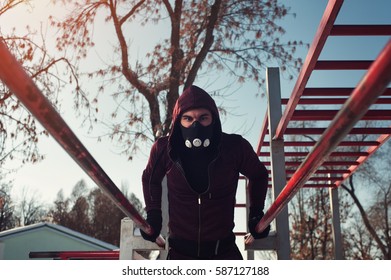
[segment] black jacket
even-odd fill
[[[144,196],[147,211],[161,209],[162,179],[167,176],[169,211],[169,226],[170,236],[177,238],[201,242],[218,240],[231,235],[234,227],[234,210],[236,191],[240,173],[248,178],[249,204],[258,211],[263,211],[267,189],[268,175],[266,168],[259,160],[249,142],[239,135],[222,133],[221,126],[217,107],[210,95],[198,87],[192,86],[181,95],[176,104],[173,115],[173,124],[170,136],[163,137],[157,140],[152,147],[149,160],[142,177]],[[178,145],[183,145],[179,127],[180,117],[182,113],[190,109],[201,107],[211,110],[214,120],[214,131],[213,144],[215,153],[211,162],[208,167],[209,179],[209,185],[205,192],[200,194],[193,190],[187,180],[181,164]]]

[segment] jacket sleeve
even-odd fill
[[[246,139],[242,138],[241,144],[241,148],[240,173],[247,177],[248,181],[249,203],[250,208],[250,212],[253,212],[259,214],[264,208],[268,185],[268,172],[264,164],[260,161],[258,157],[254,151],[251,145]]]
[[[143,172],[142,177],[143,194],[147,212],[151,210],[161,210],[162,184],[163,179],[165,175],[165,163],[164,156],[166,152],[166,146],[163,142],[165,139],[161,138],[155,142],[152,147],[151,150],[147,165]]]

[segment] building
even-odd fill
[[[62,226],[49,223],[36,223],[38,224],[20,227],[0,232],[0,259],[9,260],[28,260],[30,252],[51,252],[74,251],[109,251],[118,250],[118,247],[91,237]]]

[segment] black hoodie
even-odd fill
[[[259,212],[263,210],[267,190],[268,176],[266,168],[259,160],[249,142],[239,135],[223,133],[217,107],[211,96],[199,87],[191,86],[183,92],[178,99],[173,112],[173,119],[170,136],[166,136],[157,140],[152,147],[148,163],[142,177],[144,196],[147,211],[161,209],[162,180],[166,175],[167,179],[169,210],[169,228],[170,236],[177,238],[199,242],[208,241],[215,241],[231,235],[234,227],[234,210],[236,191],[240,173],[248,178],[249,206]],[[201,193],[195,190],[189,183],[181,161],[183,157],[183,140],[180,128],[180,118],[183,113],[193,108],[206,108],[212,113],[214,124],[214,133],[210,149],[213,154],[206,169],[209,183]]]

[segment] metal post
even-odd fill
[[[120,249],[119,260],[144,259],[137,252],[137,250],[145,251],[154,250],[163,250],[163,248],[152,242],[144,240],[142,236],[134,236],[134,222],[129,218],[127,217],[121,220]]]
[[[275,132],[282,115],[281,100],[280,77],[278,68],[268,68],[266,73],[267,83],[268,105],[269,134],[271,138]],[[285,161],[284,150],[284,140],[282,139],[271,139],[270,146],[272,186],[273,198],[276,199],[283,189],[286,183]],[[276,229],[278,245],[277,254],[278,259],[290,259],[290,246],[289,229],[288,210],[286,207],[276,219]]]
[[[342,240],[341,229],[340,222],[339,207],[338,188],[329,188],[330,206],[330,208],[332,216],[332,231],[334,250],[334,258],[337,260],[343,260],[344,258]]]
[[[5,245],[1,240],[0,242],[0,260],[4,259],[4,249]]]
[[[134,236],[134,224],[132,220],[128,218],[124,218],[121,222],[120,249],[119,259],[121,260],[140,259],[139,254],[135,251],[140,250],[159,250],[160,252],[159,259],[166,259],[168,251],[168,241],[165,245],[165,248],[156,246],[156,244],[145,240],[140,236]],[[167,181],[165,176],[162,183],[162,228],[161,233],[163,237],[168,237],[168,210],[167,187]]]
[[[271,222],[285,207],[298,191],[308,180],[321,165],[328,156],[338,145],[368,110],[369,108],[385,90],[391,80],[391,40],[389,40],[385,47],[377,58],[373,63],[364,77],[354,90],[349,98],[315,145],[311,152],[308,155],[292,176],[280,194],[271,206],[257,226],[257,231],[262,232]]]

